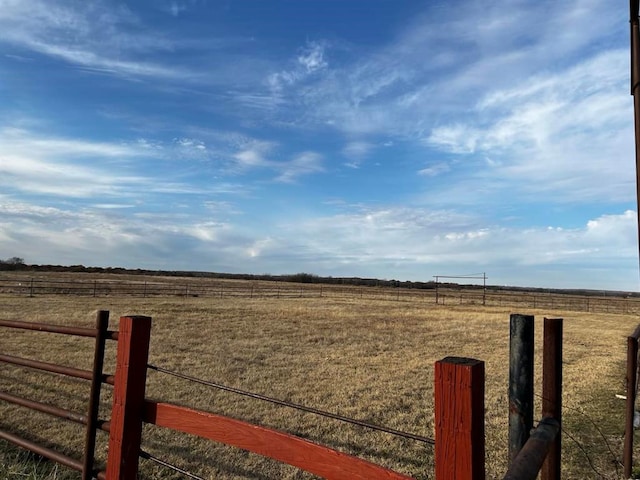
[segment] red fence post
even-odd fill
[[[484,383],[485,377],[484,362],[468,358],[448,357],[435,363],[435,462],[436,480],[485,480],[484,396]]]
[[[116,368],[112,412],[110,427],[108,458],[106,476],[107,480],[135,480],[137,476],[141,437],[142,423],[142,413],[145,395],[146,379],[151,323],[151,318],[142,316],[129,316],[120,318]]]
[[[559,318],[554,319],[544,318],[544,324],[543,367],[542,416],[556,419],[560,425],[560,430],[551,446],[541,471],[541,480],[561,480],[561,439],[562,417],[562,353],[563,319]]]

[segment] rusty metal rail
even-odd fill
[[[503,480],[535,480],[550,450],[560,431],[560,424],[555,418],[545,417],[539,423],[522,448],[513,460]]]
[[[18,329],[38,331],[52,333],[56,333],[75,336],[96,338],[100,333],[100,328],[88,328],[74,327],[59,325],[54,325],[34,322],[30,322],[7,320],[0,320],[0,326]],[[118,340],[118,332],[106,330],[105,339]],[[101,312],[97,313],[100,317]]]
[[[4,354],[0,354],[0,362],[26,367],[39,370],[85,380],[92,380],[93,376],[93,372],[88,370],[84,370],[66,366],[19,357]],[[101,374],[100,378],[102,382],[112,385],[114,384],[114,375],[106,374]]]
[[[58,407],[11,394],[4,392],[0,392],[0,400],[10,403],[25,407],[60,418],[84,425],[88,425],[88,419],[87,415],[71,411]],[[108,432],[110,431],[110,422],[105,420],[98,420],[97,423],[96,428],[103,431]]]
[[[88,421],[86,415],[61,408],[55,406],[32,400],[0,391],[0,400],[44,413],[80,424],[87,425]]]
[[[106,474],[94,468],[96,431],[101,430],[110,431],[110,422],[98,419],[99,402],[102,383],[114,384],[114,376],[102,373],[106,340],[118,340],[118,332],[108,331],[109,312],[100,310],[97,315],[95,329],[8,320],[0,320],[0,327],[44,332],[84,337],[95,338],[93,369],[89,371],[76,368],[8,355],[0,354],[0,362],[91,381],[91,387],[88,404],[88,413],[84,415],[55,406],[17,396],[0,390],[0,400],[11,403],[86,426],[84,449],[82,460],[78,460],[14,434],[0,430],[0,438],[82,473],[82,480],[88,480],[93,478],[106,479]]]

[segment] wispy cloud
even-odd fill
[[[277,92],[281,101],[280,118],[290,119],[300,126],[329,126],[348,135],[369,134],[383,134],[402,139],[421,139],[440,127],[441,136],[450,131],[456,119],[463,119],[469,108],[476,108],[479,98],[517,86],[521,87],[545,81],[546,72],[560,68],[569,78],[572,66],[582,61],[589,47],[608,40],[618,32],[618,18],[605,0],[593,0],[588,3],[569,6],[550,1],[522,3],[497,7],[454,3],[433,5],[414,19],[387,45],[372,51],[359,49],[340,51],[342,62],[323,65],[298,86],[298,81],[306,72],[303,65],[272,77],[272,86],[288,85]],[[455,146],[465,152],[473,147],[473,131],[466,129],[471,135],[467,145],[457,142]],[[616,69],[600,72],[605,77],[626,75],[615,64]],[[610,85],[593,82],[589,91],[607,89]],[[325,44],[324,55],[334,47],[330,44]],[[587,32],[582,26],[587,23],[593,27]],[[573,91],[572,98],[586,93]],[[458,14],[462,7],[467,13],[462,17]]]
[[[418,171],[418,174],[423,176],[434,177],[442,174],[447,172],[451,170],[450,164],[443,162],[439,162],[424,168]]]
[[[369,142],[361,141],[353,141],[344,146],[342,153],[343,155],[348,158],[348,162],[345,165],[351,168],[359,168],[362,163],[370,152],[374,149],[375,145]]]
[[[128,77],[157,77],[171,79],[189,78],[188,73],[195,77],[195,72],[187,72],[183,67],[145,60],[157,53],[171,51],[177,45],[165,37],[140,28],[139,19],[126,7],[113,5],[99,1],[88,3],[57,2],[6,0],[0,10],[0,27],[3,32],[0,42],[59,59],[79,67]]]
[[[277,168],[280,170],[280,174],[275,180],[286,183],[290,183],[294,182],[300,177],[306,175],[310,175],[315,173],[319,173],[324,171],[322,164],[322,156],[315,152],[304,152],[294,157],[290,162],[280,163]]]
[[[631,164],[622,165],[612,160],[618,158],[632,158],[631,129],[631,105],[625,95],[628,85],[624,73],[629,56],[623,51],[612,51],[589,59],[557,74],[532,77],[531,83],[503,90],[493,91],[477,103],[473,112],[467,116],[468,123],[454,123],[433,128],[427,140],[430,145],[450,153],[470,156],[491,157],[492,161],[478,176],[484,180],[490,174],[494,180],[508,184],[518,180],[525,191],[538,194],[544,192],[559,200],[577,201],[629,201],[633,195]]]
[[[328,63],[325,58],[325,45],[318,42],[308,42],[305,46],[301,48],[292,66],[279,72],[270,74],[267,79],[267,83],[275,92],[281,92],[283,88],[291,86],[308,78],[315,73],[328,67]]]
[[[175,175],[164,177],[160,171],[148,171],[140,161],[168,162],[186,149],[199,151],[198,146],[184,141],[176,146],[166,146],[140,139],[130,142],[101,142],[43,135],[27,130],[8,127],[0,129],[0,173],[0,184],[6,192],[19,192],[30,195],[51,195],[64,198],[95,198],[112,197],[133,198],[144,192],[169,193],[195,193],[203,191],[202,187],[181,183],[175,180]]]
[[[252,140],[239,151],[232,156],[237,161],[236,165],[243,170],[254,168],[263,168],[273,166],[273,162],[267,159],[266,155],[276,147],[274,143],[262,141],[254,141]]]
[[[181,13],[187,11],[188,8],[186,3],[175,1],[171,1],[167,9],[170,14],[174,17],[178,17]]]

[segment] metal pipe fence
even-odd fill
[[[14,395],[0,390],[0,400],[24,407],[85,426],[85,439],[82,460],[76,459],[4,430],[0,431],[0,438],[68,467],[81,472],[83,480],[94,478],[106,478],[103,472],[94,468],[96,431],[108,427],[108,422],[98,419],[99,401],[102,383],[110,379],[110,375],[104,375],[102,371],[105,345],[106,340],[117,338],[115,333],[108,330],[109,313],[101,310],[97,315],[95,329],[79,328],[18,321],[0,320],[0,327],[66,335],[95,338],[95,342],[93,367],[91,371],[8,355],[0,354],[0,362],[91,381],[91,387],[86,414],[70,411],[63,408]]]
[[[8,432],[0,431],[0,437],[81,472],[83,480],[95,477],[108,480],[132,480],[137,477],[139,457],[150,460],[192,478],[200,478],[184,470],[141,450],[141,432],[143,423],[186,433],[237,447],[275,459],[329,479],[380,479],[411,480],[407,476],[299,437],[232,418],[145,398],[147,368],[260,400],[278,404],[434,445],[437,480],[485,479],[484,400],[484,363],[475,359],[448,357],[435,364],[435,440],[344,417],[327,412],[196,378],[148,364],[151,317],[121,317],[118,333],[108,331],[108,313],[100,311],[96,329],[80,329],[12,321],[0,321],[2,327],[96,338],[93,371],[89,371],[5,355],[0,355],[0,362],[38,369],[93,381],[87,415],[0,391],[0,400],[36,410],[87,426],[83,460],[72,458]],[[543,480],[559,479],[560,468],[560,440],[562,381],[562,319],[545,319],[543,373],[543,419],[517,452],[505,479],[521,478],[517,472],[529,472],[530,477],[541,468]],[[104,382],[114,384],[111,420],[98,420],[99,386]],[[95,468],[95,433],[99,430],[110,432],[106,471]],[[115,376],[103,374],[104,341],[116,338],[118,342]]]
[[[503,480],[534,480],[540,471],[542,480],[560,480],[561,470],[562,383],[562,363],[563,319],[544,318],[543,347],[542,404],[541,410],[542,418],[536,428],[532,430],[534,405],[533,406],[534,332],[534,316],[512,314],[510,320],[510,344],[509,427],[509,448],[510,466]]]

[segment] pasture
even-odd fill
[[[507,304],[440,304],[393,297],[341,296],[184,296],[160,297],[47,295],[28,296],[5,293],[0,296],[0,318],[92,327],[97,309],[110,310],[112,330],[121,315],[139,314],[153,317],[150,363],[192,376],[427,437],[433,437],[433,362],[447,356],[466,356],[486,361],[486,424],[487,478],[501,478],[507,467],[509,313],[536,314],[537,359],[536,377],[541,370],[542,317],[564,317],[564,399],[563,478],[621,478],[620,460],[622,451],[624,402],[614,396],[623,393],[627,337],[639,322],[636,314],[610,313],[595,307],[590,312],[545,308],[515,308]],[[433,447],[425,444],[198,385],[154,371],[148,371],[147,396],[227,415],[288,432],[362,457],[419,479],[433,478]],[[204,478],[300,479],[312,476],[253,454],[152,427],[144,427],[142,449]],[[89,369],[93,346],[90,340],[14,331],[0,334],[0,352]],[[89,385],[0,364],[0,383],[12,393],[84,412]],[[84,437],[81,428],[0,401],[1,426],[58,447],[77,457]],[[15,449],[0,441],[0,477],[21,478],[35,466],[23,463],[17,473]],[[143,478],[185,478],[145,460],[140,460]],[[58,467],[33,478],[77,479],[77,474]],[[106,418],[110,408],[109,388],[105,388],[101,407]],[[103,459],[107,435],[98,435],[98,457]],[[114,347],[109,347],[105,371],[113,371]]]

